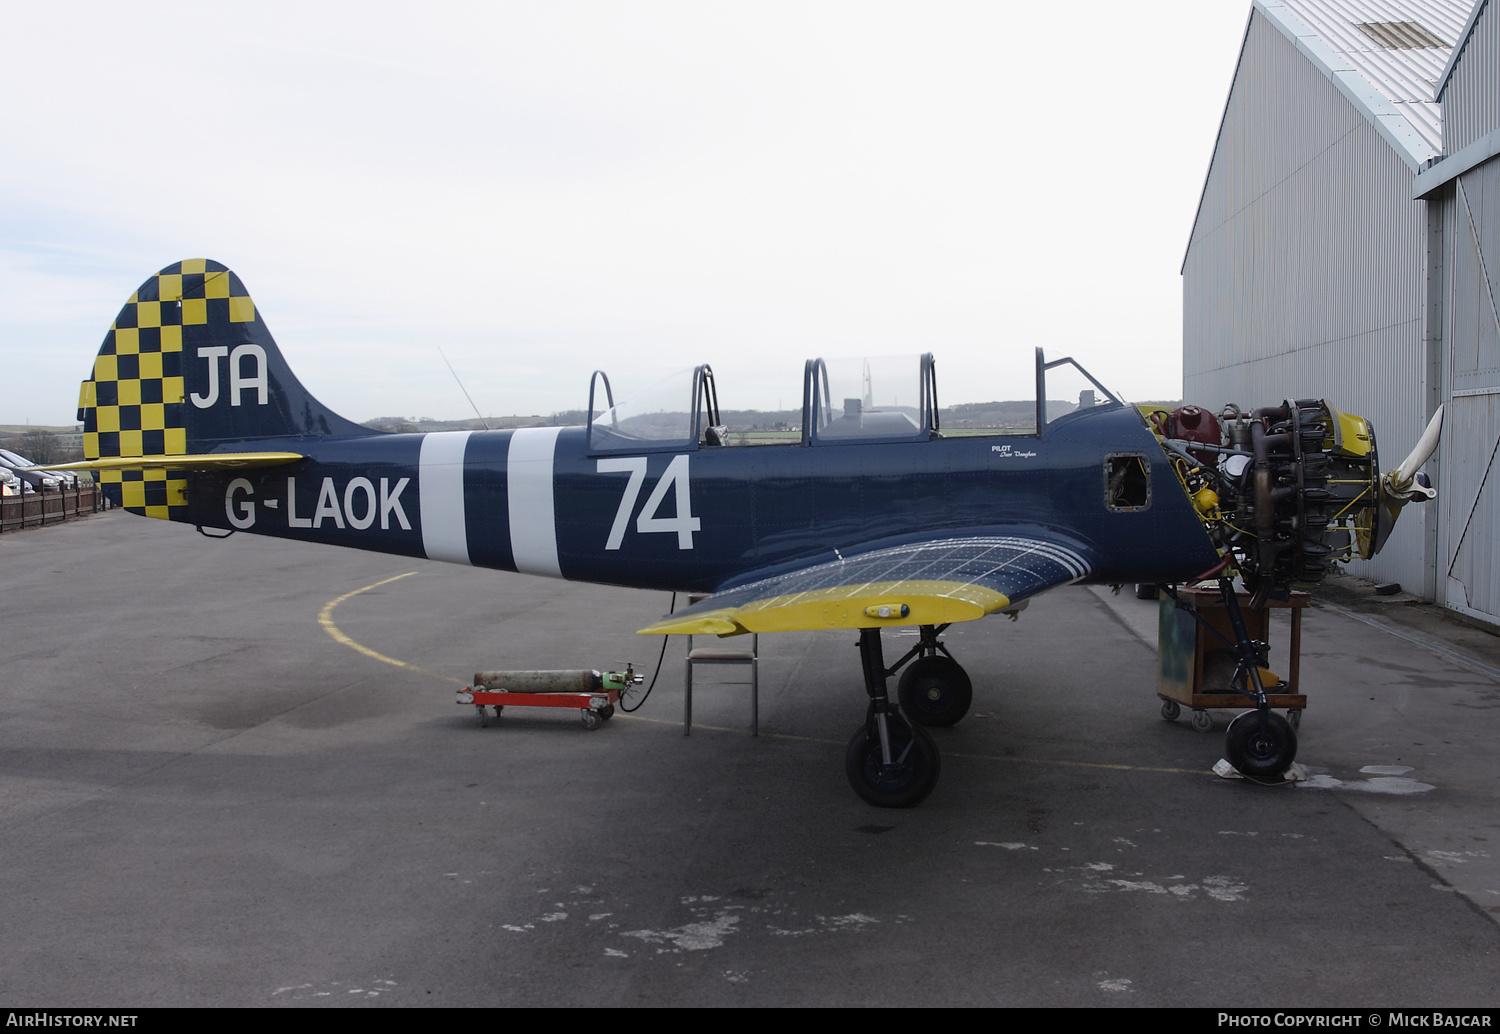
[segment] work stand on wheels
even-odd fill
[[[1177,606],[1171,598],[1162,597],[1159,613],[1159,651],[1157,694],[1162,700],[1161,714],[1168,720],[1175,720],[1184,708],[1190,709],[1193,729],[1208,733],[1214,725],[1209,709],[1254,707],[1254,702],[1230,685],[1237,663],[1232,647],[1237,637],[1219,588],[1183,588],[1175,594],[1190,610]],[[1246,630],[1252,638],[1270,646],[1270,609],[1290,609],[1290,627],[1286,673],[1265,687],[1268,707],[1287,710],[1287,720],[1296,729],[1307,701],[1299,686],[1302,612],[1311,602],[1308,592],[1292,591],[1287,601],[1272,600],[1267,607],[1251,609],[1249,593],[1236,593]],[[1224,637],[1215,636],[1210,627]]]

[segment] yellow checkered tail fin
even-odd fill
[[[79,413],[86,459],[149,460],[219,453],[297,452],[295,439],[373,433],[329,411],[303,388],[287,365],[245,287],[228,267],[205,258],[171,264],[149,279],[130,297],[106,334],[90,374],[80,388]],[[185,520],[191,476],[180,463],[154,467],[136,461],[101,470],[98,478],[115,504],[154,518]]]

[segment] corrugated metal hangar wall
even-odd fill
[[[1436,598],[1457,611],[1500,622],[1500,477],[1496,454],[1500,447],[1500,210],[1500,16],[1493,3],[1478,3],[1438,87],[1444,113],[1444,157],[1418,176],[1412,192],[1441,215],[1444,244],[1441,268],[1443,392],[1447,407],[1440,466]]]
[[[1454,394],[1452,344],[1443,333],[1459,307],[1489,306],[1480,279],[1494,289],[1500,261],[1492,245],[1473,261],[1487,260],[1488,275],[1464,279],[1456,248],[1454,207],[1420,200],[1414,186],[1419,172],[1455,149],[1444,141],[1437,87],[1451,71],[1448,106],[1463,89],[1488,97],[1498,89],[1495,42],[1482,40],[1485,1],[1462,0],[1255,0],[1184,264],[1184,399],[1211,407],[1272,405],[1287,397],[1325,397],[1336,407],[1368,417],[1376,429],[1383,468],[1391,468],[1412,447],[1431,413]],[[1484,494],[1493,512],[1475,509],[1466,537],[1446,530],[1474,500],[1490,451],[1500,431],[1500,396],[1474,394],[1446,431],[1439,463],[1429,463],[1440,493],[1439,504],[1408,508],[1381,555],[1350,570],[1450,603],[1446,570],[1459,550],[1455,571],[1469,571],[1471,583],[1494,586],[1498,487]],[[1481,137],[1495,129],[1500,103],[1471,100],[1467,117]],[[1469,593],[1459,609],[1500,621],[1500,598],[1492,587],[1486,602]],[[1485,193],[1494,216],[1474,222],[1500,233],[1499,181]],[[1480,458],[1456,442],[1486,437]]]

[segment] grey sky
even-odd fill
[[[182,257],[212,257],[238,271],[303,383],[331,407],[358,421],[381,415],[465,416],[471,412],[436,350],[440,344],[486,413],[532,413],[584,406],[589,370],[604,367],[624,392],[652,371],[711,361],[725,407],[798,405],[805,357],[935,351],[944,403],[1028,396],[1032,346],[1072,355],[1129,398],[1173,397],[1180,391],[1180,264],[1250,6],[1242,0],[971,4],[661,3],[8,5],[0,47],[0,140],[0,422],[71,423],[79,383],[118,307],[146,276]]]

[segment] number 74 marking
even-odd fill
[[[636,523],[638,533],[677,532],[679,550],[693,549],[693,533],[701,529],[701,520],[691,514],[689,467],[689,455],[683,454],[673,458],[659,479]],[[597,461],[597,473],[629,473],[629,477],[605,546],[606,550],[619,550],[646,476],[647,458],[643,456],[602,459]],[[675,487],[675,517],[656,516],[669,488]]]

